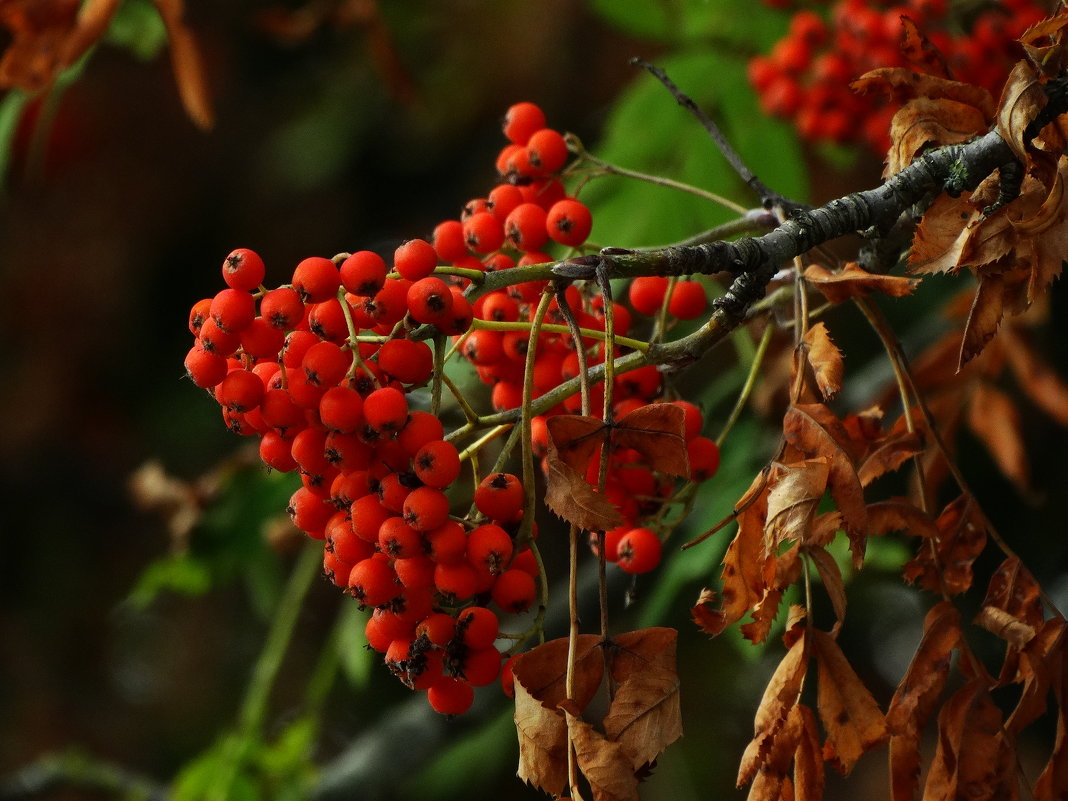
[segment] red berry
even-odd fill
[[[405,384],[421,384],[429,380],[433,372],[433,353],[427,342],[405,339],[391,339],[382,344],[378,352],[378,366],[390,376]]]
[[[427,443],[444,438],[444,427],[438,417],[426,411],[417,410],[411,412],[406,423],[397,436],[397,441],[408,455],[412,457]]]
[[[697,318],[704,312],[707,305],[707,299],[704,286],[699,281],[685,280],[680,280],[675,283],[668,305],[668,312],[680,320],[688,320]]]
[[[364,424],[363,406],[363,399],[356,390],[346,386],[330,386],[321,398],[319,405],[319,415],[321,421],[329,430],[343,432],[354,432]]]
[[[237,334],[249,325],[256,315],[255,300],[249,292],[243,290],[228,288],[217,293],[212,300],[210,307],[210,316],[222,330],[228,333]]]
[[[391,387],[384,387],[371,392],[364,400],[364,414],[369,426],[378,431],[383,432],[399,431],[403,427],[408,417],[408,404],[406,396],[398,389]]]
[[[440,714],[451,716],[460,715],[467,711],[473,702],[474,691],[471,685],[461,679],[444,677],[429,687],[427,694],[428,700],[432,708]]]
[[[376,253],[364,250],[354,253],[345,259],[340,266],[339,271],[341,281],[347,291],[355,295],[365,297],[373,296],[384,286],[388,272],[384,259]]]
[[[199,342],[187,353],[184,363],[186,373],[196,386],[206,388],[214,386],[221,382],[226,377],[228,370],[227,360],[224,356],[206,349]]]
[[[445,563],[437,563],[434,572],[434,585],[438,592],[445,598],[448,605],[453,605],[471,598],[478,590],[479,583],[477,573],[471,565],[464,561]]]
[[[592,216],[588,208],[582,202],[569,198],[565,198],[555,202],[549,210],[546,220],[547,233],[555,241],[568,247],[578,247],[586,241],[592,229]]]
[[[691,475],[691,480],[702,481],[711,478],[718,470],[720,459],[719,449],[715,441],[705,437],[698,436],[688,442],[687,449]]]
[[[503,224],[490,211],[484,211],[471,215],[463,224],[464,237],[468,248],[476,254],[489,254],[499,249],[504,242],[505,236]]]
[[[261,257],[253,251],[246,248],[239,248],[231,252],[224,261],[222,267],[223,279],[230,288],[252,292],[263,282],[265,275],[265,266]]]
[[[347,583],[349,591],[363,606],[374,607],[382,606],[400,594],[402,587],[387,560],[371,557],[354,564]]]
[[[280,287],[269,291],[260,299],[260,314],[274,327],[283,331],[287,331],[297,327],[304,317],[305,311],[304,304],[297,290],[290,287]]]
[[[479,606],[472,606],[461,611],[457,617],[456,631],[464,644],[470,648],[478,650],[491,647],[498,637],[499,629],[498,618],[490,609]]]
[[[492,600],[506,613],[515,614],[521,613],[534,604],[537,596],[536,580],[526,571],[513,568],[503,572],[497,579],[491,591]]]
[[[310,257],[299,262],[294,271],[291,283],[305,303],[319,303],[335,297],[341,284],[338,269],[330,259],[319,257]]]
[[[446,495],[439,489],[427,486],[414,489],[406,498],[403,507],[404,519],[416,530],[426,532],[437,528],[447,523],[450,504]]]
[[[540,173],[554,173],[558,171],[566,164],[568,156],[568,149],[564,137],[558,132],[549,128],[544,128],[533,133],[527,143],[527,148],[531,165]]]
[[[653,569],[659,564],[662,550],[662,543],[654,532],[646,528],[634,528],[624,534],[619,541],[617,548],[618,552],[617,564],[626,572],[634,574],[646,573]]]
[[[411,281],[416,281],[430,275],[438,265],[438,256],[433,246],[421,239],[413,239],[404,243],[396,249],[394,256],[394,269],[404,278]]]
[[[462,223],[457,220],[447,220],[435,227],[432,238],[438,261],[452,263],[468,255],[467,247],[464,236]]]
[[[632,280],[628,289],[628,298],[632,307],[639,313],[648,316],[653,316],[658,312],[665,298],[669,282],[667,278],[660,276],[642,276]]]
[[[234,370],[229,372],[216,389],[216,400],[227,409],[238,412],[246,412],[259,406],[265,392],[264,384],[258,375],[250,371],[244,370]]]
[[[456,447],[450,442],[439,440],[427,443],[417,452],[413,460],[413,468],[418,478],[425,484],[432,487],[443,489],[452,483],[459,476],[461,465]]]
[[[526,145],[532,134],[544,128],[546,123],[546,117],[540,107],[530,102],[521,102],[513,105],[506,112],[503,124],[503,132],[510,141],[518,145]]]
[[[508,215],[504,223],[505,236],[509,244],[516,249],[527,252],[540,250],[545,244],[548,238],[548,233],[546,229],[546,212],[539,204],[526,202],[516,206]]]
[[[445,318],[451,310],[453,302],[453,295],[448,285],[442,280],[435,276],[428,276],[413,282],[407,291],[406,298],[409,315],[418,322],[433,324]]]

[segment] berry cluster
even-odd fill
[[[947,0],[907,0],[893,3],[876,0],[838,0],[826,16],[808,8],[796,11],[787,34],[777,42],[770,53],[752,58],[747,72],[765,113],[793,120],[802,138],[840,143],[865,142],[881,155],[889,149],[889,123],[894,111],[879,99],[853,94],[848,83],[868,71],[880,67],[911,66],[901,49],[902,15],[910,18],[942,55],[954,79],[984,87],[997,96],[1013,64],[1022,54],[1016,40],[1029,26],[1048,15],[1039,0],[1002,0],[965,15],[952,13]],[[789,7],[789,0],[765,0],[775,7]]]
[[[540,568],[529,537],[520,535],[526,495],[517,476],[496,471],[474,488],[472,512],[462,518],[451,513],[462,459],[438,417],[410,401],[434,376],[434,352],[424,339],[428,330],[456,338],[457,349],[492,387],[492,403],[499,411],[520,406],[529,332],[499,325],[529,320],[546,283],[526,282],[480,296],[473,274],[553,261],[545,249],[581,247],[593,224],[588,208],[567,193],[560,175],[569,153],[563,135],[547,127],[541,108],[524,102],[510,108],[503,128],[509,142],[496,160],[501,182],[485,197],[466,203],[459,218],[439,223],[430,238],[408,240],[395,250],[390,263],[373,251],[303,259],[294,267],[289,282],[271,290],[263,286],[266,265],[252,249],[236,249],[222,262],[224,289],[192,306],[188,326],[196,341],[184,360],[188,376],[218,402],[226,426],[238,435],[259,437],[259,456],[270,469],[298,473],[302,482],[291,497],[287,510],[296,526],[322,545],[325,576],[370,610],[366,638],[398,678],[412,689],[426,690],[432,707],[445,714],[461,714],[472,701],[473,688],[501,679],[507,690],[510,675],[498,649],[498,617],[527,611],[537,600]],[[660,559],[660,537],[638,523],[661,506],[675,484],[644,466],[637,451],[612,451],[607,494],[620,508],[628,524],[605,537],[606,557],[633,573],[651,570]],[[578,375],[576,343],[567,334],[541,332],[534,372],[535,397]],[[663,396],[662,378],[654,366],[619,375],[615,385],[617,417]],[[696,282],[677,282],[669,300],[665,281],[659,297],[632,303],[640,313],[666,302],[669,313],[685,320],[705,310],[704,289]],[[701,412],[691,403],[676,401],[683,408],[694,478],[710,477],[719,462],[715,444],[700,436]],[[585,330],[605,331],[604,302],[572,285],[565,298]],[[532,435],[536,448],[546,448],[547,416],[580,411],[578,393],[534,420]],[[625,335],[632,315],[626,305],[613,304],[615,331]],[[603,337],[581,342],[593,365],[604,358]],[[550,321],[565,322],[556,301]]]

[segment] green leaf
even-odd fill
[[[263,801],[257,783],[247,772],[247,752],[255,745],[232,734],[222,737],[210,747],[181,768],[174,781],[171,796],[172,801],[204,801],[217,798],[227,801]]]
[[[4,186],[12,157],[15,137],[23,110],[31,98],[27,93],[17,89],[12,89],[0,101],[0,187]]]
[[[349,603],[341,612],[345,619],[339,639],[341,669],[350,685],[358,691],[366,688],[377,662],[377,654],[368,647],[368,642],[364,632],[367,616],[354,604]]]
[[[656,41],[674,43],[702,41],[706,44],[731,44],[744,47],[754,52],[765,50],[786,31],[789,16],[752,0],[650,0],[591,0],[591,8],[608,22],[631,35]]]
[[[145,609],[163,592],[173,592],[184,595],[197,596],[204,594],[212,587],[211,567],[205,562],[187,553],[165,556],[149,564],[142,572],[126,600],[137,609]]]
[[[128,50],[140,60],[147,61],[157,56],[167,43],[167,34],[160,14],[152,4],[146,0],[128,0],[120,5],[105,35],[105,41]]]

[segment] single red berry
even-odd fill
[[[467,539],[466,532],[462,524],[453,520],[446,520],[442,524],[425,533],[427,552],[431,559],[440,564],[454,564],[465,560]]]
[[[404,243],[396,249],[394,256],[394,269],[404,278],[411,281],[416,281],[430,275],[438,265],[438,256],[433,246],[424,240],[420,239],[413,239]]]
[[[255,252],[246,248],[238,248],[231,252],[224,261],[222,267],[222,276],[228,287],[250,292],[256,289],[263,282],[265,275],[265,266],[261,257]]]
[[[503,124],[503,132],[510,142],[520,145],[526,145],[532,134],[544,128],[546,123],[546,117],[541,108],[532,102],[520,102],[511,106],[506,112]]]
[[[493,215],[503,222],[515,208],[524,202],[523,194],[518,187],[510,183],[501,183],[492,190],[486,198]]]
[[[404,518],[412,527],[419,531],[428,532],[445,524],[448,519],[450,505],[447,496],[439,489],[427,486],[414,489],[406,498],[403,507]]]
[[[336,510],[319,495],[302,486],[295,491],[290,499],[287,510],[294,524],[303,531],[312,535],[316,532],[322,532],[328,520]]]
[[[297,465],[291,454],[290,444],[275,429],[270,429],[262,435],[259,446],[259,455],[262,462],[270,468],[285,473],[296,469]]]
[[[225,379],[228,372],[228,366],[227,359],[222,355],[206,349],[199,342],[187,353],[184,363],[186,373],[196,386],[203,388],[213,387]]]
[[[410,558],[422,554],[422,535],[407,524],[401,516],[388,517],[379,527],[378,544],[382,552],[395,559]]]
[[[190,310],[188,326],[191,333],[195,336],[199,336],[202,327],[205,321],[210,318],[210,309],[213,298],[205,298],[195,303]]]
[[[417,636],[424,636],[432,644],[439,647],[444,647],[453,639],[456,629],[456,621],[452,616],[442,612],[433,612],[416,625],[415,632]]]
[[[471,685],[464,680],[450,677],[444,677],[431,686],[427,692],[427,698],[432,708],[438,713],[449,716],[461,715],[469,709],[473,702],[474,691]]]
[[[407,292],[406,298],[408,311],[412,318],[421,323],[435,324],[446,317],[451,311],[453,300],[453,295],[448,285],[442,280],[435,276],[427,276],[412,283]]]
[[[699,281],[687,280],[679,280],[674,285],[671,296],[668,302],[668,312],[680,320],[688,320],[697,318],[705,311],[707,304],[707,298],[704,286]]]
[[[491,647],[497,639],[499,631],[499,623],[496,614],[486,607],[478,606],[472,606],[461,611],[457,616],[456,631],[464,645],[477,650]]]
[[[545,244],[548,238],[546,223],[547,212],[536,203],[525,202],[518,205],[505,218],[504,227],[506,239],[510,245],[518,250],[527,252],[540,250]]]
[[[319,410],[319,417],[324,426],[333,431],[346,432],[354,432],[364,424],[363,405],[363,399],[356,390],[350,387],[338,385],[329,387],[320,399]]]
[[[438,440],[425,444],[416,454],[413,460],[413,468],[416,475],[423,483],[429,486],[443,489],[456,480],[460,473],[461,465],[456,447],[450,442]]]
[[[352,358],[348,351],[343,350],[339,345],[329,341],[320,341],[311,346],[305,353],[301,361],[301,366],[308,382],[324,389],[338,385],[347,372],[352,362]]]
[[[649,572],[659,564],[662,550],[662,543],[654,532],[646,528],[634,528],[624,534],[619,541],[617,546],[618,556],[617,563],[626,573],[639,574]]]
[[[260,377],[251,371],[243,370],[231,370],[216,389],[216,400],[224,407],[233,411],[246,412],[259,406],[265,392],[265,387]]]
[[[648,316],[653,316],[658,312],[665,298],[669,282],[667,278],[662,276],[641,276],[632,280],[628,289],[628,298],[632,307],[639,313]]]
[[[340,344],[344,343],[348,336],[348,324],[342,302],[334,297],[325,301],[318,303],[309,304],[307,317],[308,329],[319,338]]]
[[[376,324],[385,328],[387,332],[407,314],[407,295],[408,289],[411,283],[408,279],[388,279],[382,289],[371,298],[364,301],[364,309],[374,320]]]
[[[546,218],[546,227],[548,236],[558,243],[571,247],[578,247],[586,241],[592,229],[592,214],[586,205],[572,198],[565,198],[555,202],[550,208]]]
[[[228,333],[237,334],[249,325],[256,315],[255,300],[249,292],[237,289],[227,288],[217,293],[212,300],[210,308],[210,316],[222,330]]]
[[[384,507],[375,494],[368,494],[355,500],[350,508],[351,522],[354,533],[359,537],[371,543],[377,543],[380,525],[392,515],[388,508]]]
[[[356,563],[353,567],[348,580],[348,590],[363,606],[376,607],[384,605],[400,594],[402,586],[397,580],[395,573],[387,560],[371,557]]]
[[[374,429],[381,432],[399,431],[403,427],[408,417],[408,402],[404,393],[394,387],[384,387],[370,393],[364,400],[364,413],[368,424]]]
[[[457,220],[446,220],[435,227],[432,238],[433,246],[439,262],[452,263],[468,255],[467,247],[464,236],[462,223]]]
[[[375,252],[363,250],[352,254],[344,260],[340,266],[339,271],[341,281],[346,290],[355,295],[365,297],[372,296],[381,290],[386,281],[388,271],[384,259]]]
[[[397,441],[408,456],[413,457],[427,443],[444,438],[444,428],[440,420],[437,416],[425,411],[418,410],[410,412],[406,423],[397,436]]]
[[[720,451],[715,441],[705,437],[698,436],[689,441],[687,445],[687,450],[692,480],[701,481],[709,479],[717,472],[720,461]]]
[[[483,329],[475,329],[464,340],[461,350],[464,356],[474,365],[487,366],[494,364],[504,357],[504,353],[502,345],[502,337],[500,332]]]
[[[239,335],[240,346],[244,353],[255,359],[265,359],[276,360],[284,344],[284,332],[274,327],[264,317],[255,317],[249,325]]]
[[[544,128],[533,133],[527,143],[527,148],[530,162],[537,171],[543,174],[558,172],[566,164],[568,156],[568,149],[564,137],[558,132],[550,128]]]
[[[537,597],[537,589],[535,580],[531,574],[523,570],[513,568],[505,571],[498,576],[491,591],[491,597],[494,603],[505,612],[511,614],[521,613],[533,605]]]
[[[280,287],[269,291],[260,299],[260,314],[274,327],[283,331],[287,331],[297,327],[303,319],[305,314],[305,307],[298,291],[290,287]]]
[[[449,605],[454,605],[470,598],[478,591],[479,581],[476,571],[470,564],[464,561],[445,563],[437,563],[434,572],[434,585],[436,589],[446,600]]]
[[[471,215],[463,224],[463,229],[466,243],[468,248],[476,254],[489,254],[499,249],[504,242],[505,236],[503,224],[488,210]]]
[[[494,647],[490,646],[482,649],[469,648],[459,667],[459,671],[464,680],[475,687],[487,686],[497,680],[501,669],[502,660],[500,652]]]
[[[298,263],[293,272],[292,285],[305,303],[319,303],[335,297],[341,284],[340,276],[336,265],[329,259],[321,257],[309,257]]]
[[[422,384],[429,380],[434,371],[432,348],[426,342],[401,338],[389,340],[382,345],[378,352],[377,362],[379,367],[390,376],[405,384]]]

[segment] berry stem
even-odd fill
[[[473,459],[481,450],[484,446],[514,428],[514,424],[503,424],[493,428],[458,454],[461,462],[469,459]]]
[[[431,391],[431,413],[436,416],[440,416],[440,411],[442,391],[447,344],[447,340],[444,334],[438,334],[434,339],[434,370]]]
[[[516,321],[512,322],[487,320],[475,318],[469,330],[481,329],[502,332],[527,331],[532,327],[530,323]],[[549,333],[572,334],[577,331],[582,339],[591,339],[599,341],[605,341],[608,335],[600,330],[577,327],[573,330],[570,326],[548,323],[542,323],[541,331]],[[651,343],[618,335],[615,339],[616,344],[636,351],[647,352]]]
[[[687,193],[704,199],[728,209],[742,216],[748,211],[745,207],[727,198],[700,188],[664,177],[644,173],[613,164],[592,155],[577,136],[569,133],[565,136],[569,149],[577,155],[580,161],[584,161],[596,166],[599,172],[590,177],[610,175],[638,180]]]

